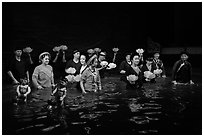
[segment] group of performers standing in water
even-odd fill
[[[144,49],[138,49],[133,53],[125,53],[125,60],[121,62],[118,66],[115,64],[116,56],[119,50],[118,48],[113,48],[114,58],[110,61],[106,61],[106,55],[107,53],[99,48],[91,49],[87,50],[87,54],[81,54],[79,50],[73,50],[73,58],[66,62],[65,52],[68,48],[64,45],[52,49],[57,53],[52,63],[54,64],[58,60],[58,56],[61,51],[62,53],[62,62],[67,64],[64,69],[60,80],[57,85],[54,79],[54,75],[56,71],[54,66],[54,71],[52,65],[49,65],[51,58],[50,53],[44,52],[39,55],[39,59],[40,65],[36,66],[32,75],[32,85],[39,90],[50,87],[55,87],[52,94],[56,93],[56,87],[63,93],[61,98],[66,95],[66,89],[67,83],[75,83],[77,89],[81,90],[82,93],[92,92],[96,92],[102,89],[101,82],[101,78],[104,78],[104,73],[112,69],[114,70],[118,70],[121,75],[121,81],[126,82],[126,89],[139,89],[143,87],[143,83],[156,83],[155,79],[158,77],[166,78],[165,68],[163,62],[159,59],[160,53],[156,51],[152,57],[150,56],[146,58],[143,57]],[[27,85],[30,83],[29,74],[28,68],[26,64],[32,65],[33,63],[30,53],[33,50],[29,47],[28,47],[23,50],[28,56],[28,64],[21,58],[22,53],[22,49],[18,48],[14,50],[15,57],[9,64],[7,68],[8,74],[14,83],[20,85],[17,89],[18,96],[28,96],[26,95],[32,91],[26,86],[25,79],[27,79]],[[173,67],[172,76],[172,84],[178,84],[182,83],[185,84],[194,84],[191,77],[192,73],[192,69],[191,64],[187,60],[189,55],[185,52],[181,52],[180,60],[175,63]],[[28,88],[28,92],[25,91],[24,87]],[[21,83],[19,82],[24,81]]]

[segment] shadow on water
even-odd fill
[[[119,134],[123,135],[140,134],[162,134],[166,135],[175,134],[201,134],[202,120],[202,109],[201,104],[202,100],[201,91],[201,84],[189,85],[176,85],[178,86],[171,85],[169,79],[158,78],[156,84],[144,84],[144,88],[140,90],[125,90],[125,85],[119,81],[119,77],[110,77],[102,80],[103,90],[99,93],[90,93],[83,95],[80,92],[73,89],[69,91],[63,108],[51,108],[46,101],[50,93],[50,89],[42,93],[35,91],[31,96],[27,103],[28,104],[15,105],[3,102],[3,134],[51,134],[94,134],[103,135],[110,134],[108,135]],[[8,88],[3,90],[12,90]]]

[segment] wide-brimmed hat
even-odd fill
[[[87,65],[90,65],[92,61],[96,58],[97,58],[97,55],[95,54],[87,61]]]

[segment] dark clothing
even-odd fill
[[[79,60],[78,63],[76,63],[72,60],[74,59],[70,60],[69,60],[66,65],[65,69],[69,69],[67,68],[71,67],[76,69],[76,71],[74,75],[79,75],[80,74],[80,70],[82,65],[81,64]],[[78,89],[80,89],[80,82],[77,82],[76,87]]]
[[[74,62],[73,59],[71,60],[69,60],[66,65],[65,69],[69,69],[67,68],[71,67],[76,69],[76,71],[75,75],[81,74],[80,73],[81,64],[80,61],[77,63]]]
[[[184,61],[180,60],[176,62],[173,67],[172,78],[172,80],[176,80],[176,82],[185,83],[186,83],[190,82],[192,73],[192,69],[191,65],[188,61],[182,62]]]
[[[52,63],[53,68],[54,78],[58,80],[59,79],[60,79],[64,78],[66,74],[65,69],[66,63],[62,62],[58,62],[58,61],[54,63]]]
[[[127,70],[131,67],[129,63],[128,65],[128,62],[125,60],[121,62],[119,68],[119,73],[122,69],[123,70],[127,72]],[[126,73],[124,74],[120,74],[122,75],[120,79],[121,80],[123,81],[123,77],[126,77]]]
[[[157,67],[156,66],[153,62],[151,68],[151,69],[150,71],[145,63],[141,68],[142,75],[144,76],[144,72],[147,71],[149,71],[153,73],[155,69],[156,71]],[[151,79],[150,82],[153,83],[155,82],[155,78],[153,79]],[[143,77],[143,81],[146,82],[145,79],[145,77]]]
[[[119,68],[119,71],[124,70],[125,71],[129,69],[130,65],[131,64],[127,64],[129,63],[125,60],[126,61],[122,61]]]
[[[165,71],[164,66],[162,60],[159,59],[157,60],[154,59],[153,62],[157,68],[157,69],[161,69],[162,71],[161,75],[165,75]]]
[[[14,58],[14,59],[10,61],[7,69],[7,73],[9,71],[11,71],[14,77],[17,81],[21,81],[19,80],[21,79],[27,78],[26,72],[28,71],[28,66],[27,62],[26,62],[23,60],[19,61]]]
[[[142,79],[143,81],[143,76],[140,70],[139,75],[131,66],[126,69],[126,74],[125,75],[121,77],[121,80],[127,83],[126,88],[129,89],[134,89],[141,88],[143,84]],[[138,76],[138,80],[134,83],[136,84],[132,84],[127,80],[127,76],[129,76],[129,75],[133,75]]]

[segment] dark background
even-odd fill
[[[6,60],[13,54],[12,50],[14,46],[20,46],[24,47],[29,46],[35,50],[32,53],[34,58],[37,59],[39,54],[44,51],[51,51],[54,46],[65,44],[69,46],[70,51],[76,48],[84,51],[90,48],[99,47],[110,53],[113,47],[120,47],[119,57],[120,61],[126,51],[134,51],[138,48],[142,48],[146,49],[148,36],[149,37],[160,44],[162,48],[169,47],[198,47],[202,48],[202,2],[189,2],[175,3],[165,2],[161,3],[157,2],[152,3],[148,2],[143,3],[137,2],[98,2],[94,3],[90,2],[80,3],[65,2],[67,3],[58,2],[36,3],[32,2],[26,3],[21,2],[15,3],[8,2],[3,2],[2,16],[3,34],[3,71],[6,66]],[[161,57],[166,65],[172,66],[174,62],[179,59],[179,56],[176,57],[171,55],[162,55]],[[201,67],[201,55],[192,55],[189,60],[195,63],[193,65]],[[193,59],[195,59],[197,63],[196,64]]]

